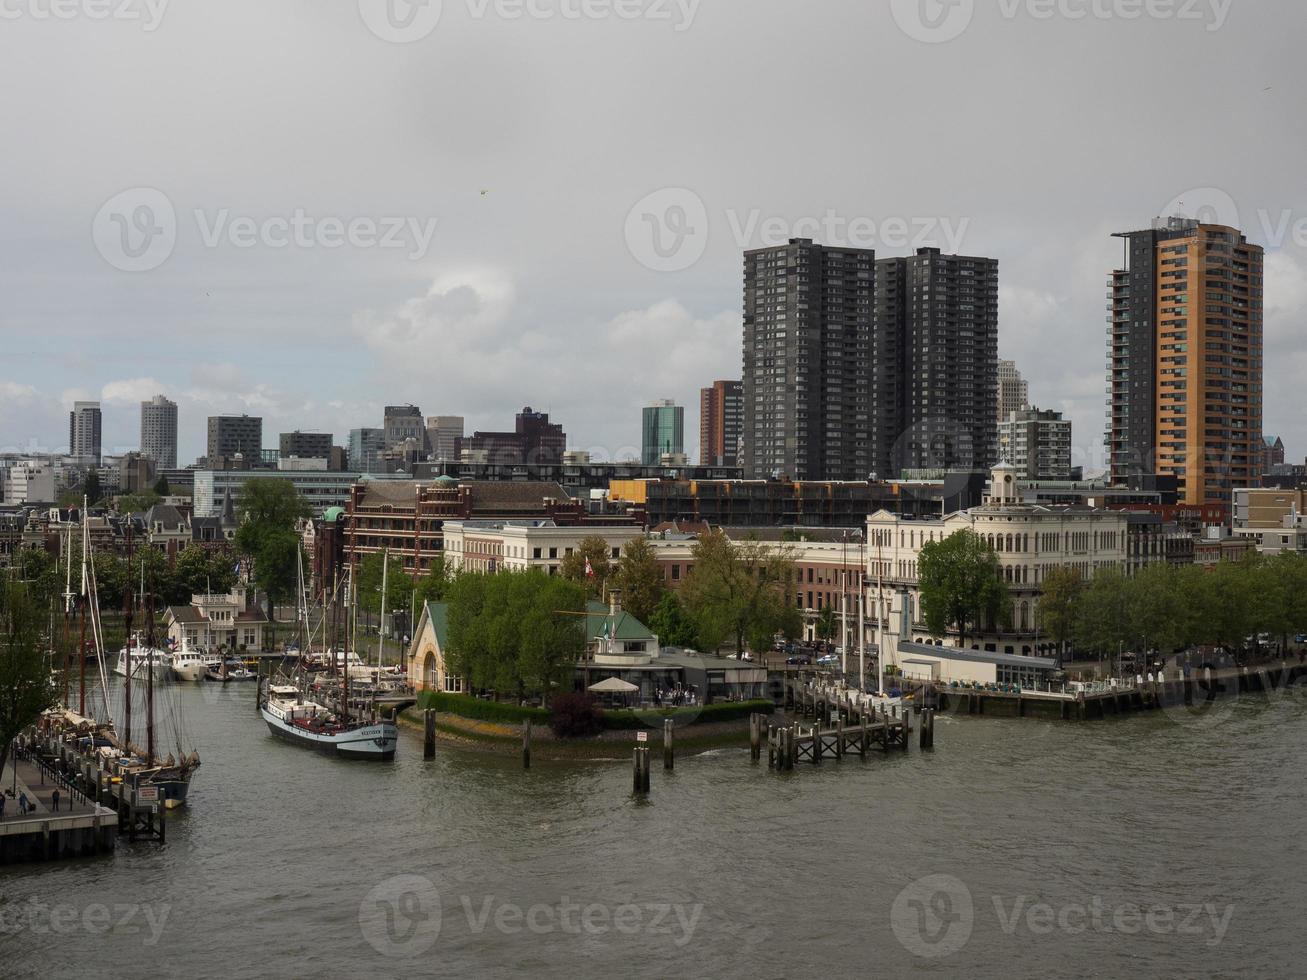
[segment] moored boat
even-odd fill
[[[316,702],[305,698],[295,686],[270,684],[265,695],[260,700],[260,713],[272,734],[288,741],[346,758],[385,760],[393,759],[398,741],[398,730],[395,722],[383,721],[374,723],[353,721]]]

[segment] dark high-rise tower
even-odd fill
[[[874,251],[863,249],[824,247],[806,239],[793,239],[786,245],[747,251],[744,256],[743,461],[746,476],[761,478],[777,475],[802,480],[865,480],[871,470],[871,396]]]
[[[997,460],[998,328],[998,261],[990,258],[942,254],[937,248],[920,248],[914,256],[878,260],[874,357],[875,465],[879,476],[897,476],[902,470],[987,469]]]
[[[211,468],[230,467],[230,460],[240,453],[247,462],[258,463],[262,454],[262,417],[240,416],[214,416],[208,418],[207,439],[207,454],[208,464]]]
[[[1108,376],[1109,402],[1106,441],[1114,481],[1152,474],[1172,475],[1179,480],[1182,502],[1193,504],[1231,499],[1233,487],[1254,485],[1261,471],[1263,355],[1263,249],[1251,243],[1236,229],[1179,217],[1158,219],[1150,229],[1117,234],[1125,243],[1125,268],[1114,270],[1109,281]]]

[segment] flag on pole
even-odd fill
[[[585,563],[585,575],[588,577],[593,578],[595,573],[594,572],[590,561],[587,556]]]

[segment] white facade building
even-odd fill
[[[28,460],[16,463],[9,468],[3,479],[4,504],[52,503],[56,501],[56,477],[54,468],[46,463]]]
[[[447,521],[443,525],[445,563],[448,568],[487,572],[508,569],[538,568],[551,575],[560,575],[562,560],[580,549],[581,542],[588,538],[599,537],[605,540],[610,560],[617,561],[627,541],[643,536],[643,529],[635,526],[592,526],[560,527],[552,521]]]
[[[914,635],[905,639],[921,643],[932,642],[921,613],[918,568],[919,551],[928,543],[940,541],[963,529],[975,532],[997,552],[1002,576],[1012,596],[1012,621],[1009,628],[988,622],[979,633],[965,636],[966,647],[985,652],[1018,655],[1053,655],[1053,644],[1042,634],[1038,607],[1044,581],[1054,568],[1077,567],[1086,581],[1104,567],[1127,568],[1128,519],[1125,513],[1080,506],[1062,507],[1022,504],[1015,470],[1005,463],[993,468],[990,495],[982,506],[936,519],[913,519],[883,511],[868,517],[868,614],[874,616],[882,593],[887,607],[903,589],[907,591]],[[945,642],[957,646],[959,638],[952,630]]]

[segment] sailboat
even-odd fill
[[[322,700],[311,697],[295,684],[269,681],[266,691],[260,691],[259,705],[260,713],[272,734],[284,740],[345,758],[387,761],[394,758],[398,740],[398,730],[394,721],[354,719],[350,713],[350,669],[347,657],[344,669],[340,669],[339,656],[332,642],[332,672],[342,680],[333,697],[329,694]],[[340,587],[333,590],[333,603],[339,620]]]
[[[144,590],[144,569],[142,569],[142,602],[146,624],[144,645],[136,644],[135,649],[147,651],[139,654],[144,664],[134,664],[134,645],[130,642],[124,647],[121,656],[123,683],[122,720],[121,731],[110,740],[111,744],[100,749],[102,759],[121,779],[137,779],[144,785],[157,787],[160,802],[167,808],[176,808],[186,804],[192,780],[201,763],[198,752],[183,750],[179,692],[160,683],[171,674],[171,658],[166,654],[161,658],[155,656],[154,631],[154,598]],[[132,741],[133,681],[145,686],[146,745],[143,749]],[[170,725],[178,753],[164,756],[157,750],[156,723],[161,715]],[[155,687],[171,692],[165,698],[169,703],[159,706]],[[89,577],[92,595],[96,595],[93,565]],[[131,614],[128,602],[127,631],[131,634]]]

